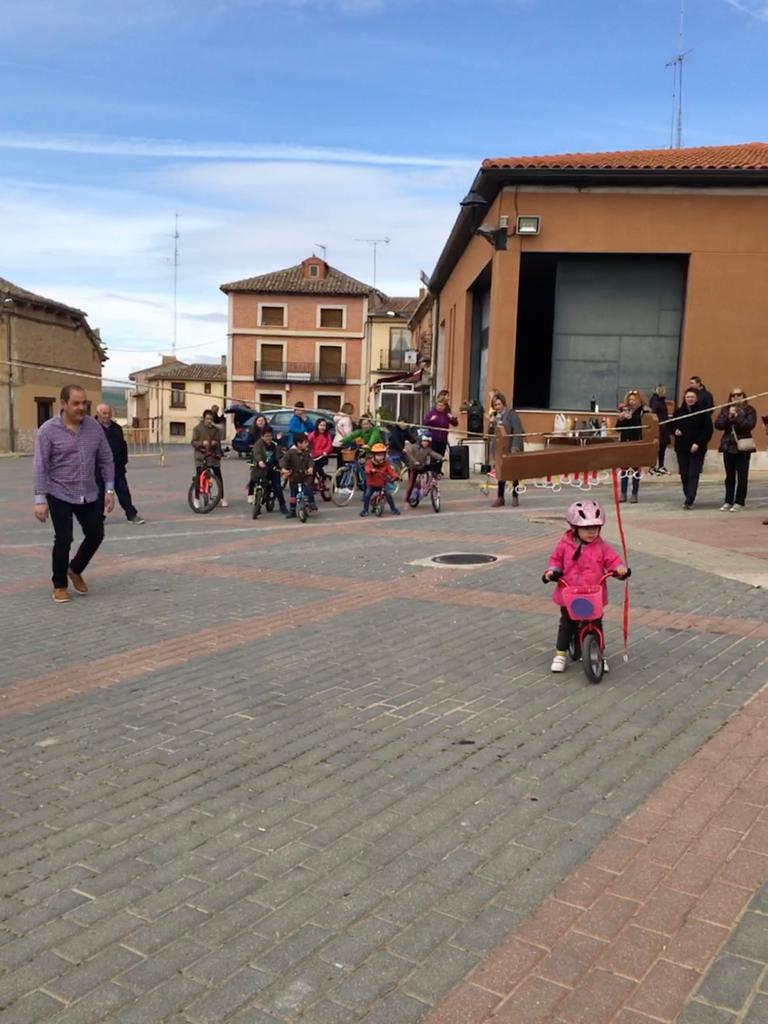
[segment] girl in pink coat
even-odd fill
[[[543,575],[544,581],[552,581],[557,573],[569,586],[598,585],[606,573],[615,572],[619,578],[625,578],[630,573],[617,552],[601,539],[600,532],[605,522],[605,513],[597,501],[583,500],[572,503],[565,516],[570,529],[561,537],[549,560],[548,566]],[[558,584],[553,593],[553,601],[560,606],[561,612],[556,643],[556,653],[550,668],[553,673],[565,672],[567,664],[567,652],[575,624],[570,618],[564,605],[562,589]],[[607,603],[608,597],[607,586],[603,581],[603,604]],[[602,620],[596,623],[602,632]]]

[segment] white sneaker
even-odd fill
[[[730,512],[736,512],[743,511],[745,507],[745,506],[737,504],[735,504],[730,508]]]
[[[224,500],[223,499],[220,503],[220,507],[223,508],[227,508],[230,506],[229,505],[228,501]]]
[[[604,659],[603,664],[603,670],[606,674],[610,672],[609,665],[607,659]]]
[[[567,659],[565,655],[556,654],[551,664],[551,673],[562,673],[566,671],[567,663]]]
[[[254,503],[254,498],[253,494],[249,494],[248,496],[247,494],[247,503],[251,505]]]
[[[732,506],[728,505],[730,504],[725,503],[720,507],[720,511],[733,511]]]

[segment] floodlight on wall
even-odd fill
[[[516,233],[519,235],[527,235],[529,236],[540,234],[540,217],[535,215],[522,215],[517,217]]]

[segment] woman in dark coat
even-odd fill
[[[657,385],[649,401],[650,411],[655,414],[659,422],[659,443],[657,465],[649,471],[654,475],[667,475],[668,471],[664,465],[666,452],[670,439],[670,428],[664,424],[670,418],[666,398],[666,388],[662,385]]]
[[[684,509],[689,510],[693,507],[697,494],[699,480],[708,444],[713,434],[713,427],[710,410],[701,404],[698,391],[694,388],[690,388],[685,391],[682,404],[674,413],[674,418],[685,417],[676,421],[674,433],[675,446],[684,498]]]
[[[621,405],[617,422],[617,426],[620,430],[620,442],[637,441],[642,440],[642,416],[648,409],[644,397],[640,391],[634,389],[627,392]],[[641,467],[623,467],[621,477],[621,501],[626,503],[630,475],[632,480],[631,503],[637,503],[641,472]]]
[[[757,413],[754,407],[746,402],[746,395],[742,387],[734,387],[729,396],[730,405],[720,410],[715,421],[715,428],[723,432],[718,451],[723,455],[725,471],[725,496],[721,511],[737,512],[743,510],[746,502],[751,452],[739,451],[738,440],[752,439],[752,432],[757,422]]]

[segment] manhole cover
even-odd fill
[[[478,553],[455,553],[434,556],[430,559],[433,563],[451,565],[476,565],[496,562],[499,558],[494,555]]]

